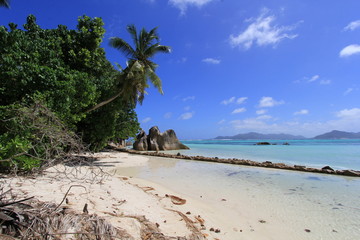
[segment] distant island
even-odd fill
[[[261,140],[265,139],[272,140],[293,140],[314,139],[360,139],[360,131],[359,133],[347,132],[343,131],[333,130],[333,131],[319,135],[316,136],[312,138],[307,138],[303,136],[299,135],[283,134],[285,133],[275,134],[263,134],[255,132],[251,132],[242,134],[238,134],[233,136],[219,136],[214,139],[221,139],[242,140]]]
[[[333,131],[323,134],[319,135],[314,137],[314,139],[360,139],[360,132],[357,133],[349,132],[334,130]]]

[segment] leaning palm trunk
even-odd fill
[[[88,110],[85,112],[87,113],[91,112],[109,103],[113,101],[119,97],[123,94],[123,91],[121,91],[119,92],[115,95],[111,97],[106,100],[99,103]]]
[[[141,89],[145,88],[143,81],[138,82],[140,78],[144,79],[144,69],[142,65],[138,61],[134,61],[131,65],[124,69],[122,74],[120,75],[119,80],[121,84],[120,90],[116,94],[97,104],[85,112],[87,113],[95,110],[113,101],[119,97],[121,97],[126,101],[136,104],[136,101],[142,102],[143,96],[145,92]],[[146,78],[145,83],[146,85]]]

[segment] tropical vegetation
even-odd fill
[[[136,135],[140,128],[135,110],[136,103],[142,103],[149,79],[162,94],[160,78],[155,74],[157,65],[150,60],[157,53],[170,51],[169,47],[160,45],[156,27],[148,32],[143,28],[138,35],[135,26],[129,25],[128,30],[135,42],[135,48],[133,48],[121,38],[111,38],[110,45],[117,48],[129,58],[126,69],[117,70],[106,58],[104,49],[100,46],[105,32],[101,18],[79,17],[77,28],[72,30],[60,24],[56,29],[42,29],[36,22],[35,16],[30,15],[21,30],[15,23],[10,23],[8,27],[0,26],[0,107],[0,167],[4,170],[28,171],[37,168],[41,168],[62,158],[71,151],[79,150],[79,140],[94,150],[102,149],[109,141],[119,141]]]

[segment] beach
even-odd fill
[[[186,237],[186,239],[298,239],[352,239],[360,234],[360,211],[359,196],[360,182],[357,178],[334,176],[326,176],[318,174],[290,172],[283,170],[267,169],[239,166],[143,156],[119,152],[104,152],[93,155],[99,159],[93,163],[101,168],[107,175],[91,174],[89,166],[69,168],[64,176],[64,165],[50,169],[42,176],[31,179],[17,177],[7,181],[15,191],[25,197],[34,196],[42,201],[60,203],[70,186],[74,185],[67,196],[69,202],[62,204],[81,212],[87,202],[89,213],[95,213],[103,217],[116,227],[123,229],[134,239],[144,239],[142,216],[149,221],[159,233],[169,237]]]

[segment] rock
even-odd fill
[[[359,177],[360,175],[360,171],[350,170],[339,170],[341,171],[337,171],[337,173],[347,176],[355,176]]]
[[[153,151],[170,150],[189,149],[189,148],[180,142],[177,137],[174,130],[167,130],[163,133],[161,133],[158,127],[154,125],[149,131],[149,135],[145,135],[147,134],[142,130],[137,137],[135,142],[132,147],[136,150],[141,151]]]
[[[254,145],[271,145],[271,143],[267,142],[259,142]]]
[[[328,170],[334,172],[334,169],[329,166],[324,166],[322,169],[323,171],[327,171]]]
[[[147,136],[144,130],[141,130],[139,134],[137,135],[136,140],[133,145],[133,148],[136,150],[140,151],[144,151],[148,150],[148,145]]]
[[[300,165],[294,165],[294,166],[295,169],[299,169],[303,170],[307,167],[306,166]]]
[[[282,144],[284,145],[291,145],[287,142],[286,142],[284,143]]]

